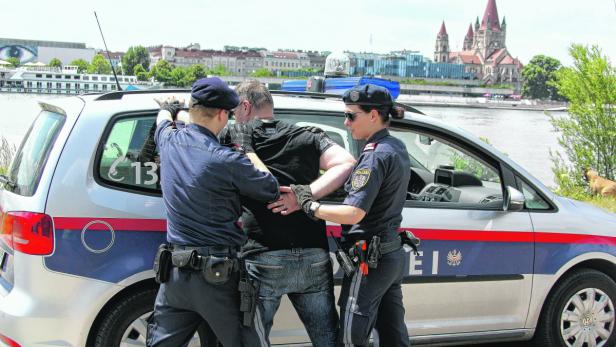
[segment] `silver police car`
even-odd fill
[[[582,203],[559,197],[507,157],[469,133],[409,109],[404,120],[393,120],[389,131],[407,145],[412,167],[402,225],[423,240],[418,254],[408,251],[403,289],[407,327],[413,344],[461,344],[481,342],[534,340],[542,346],[616,346],[616,216]],[[19,148],[8,173],[0,185],[0,346],[124,346],[145,345],[145,318],[152,309],[157,287],[153,279],[152,263],[157,246],[165,240],[166,224],[159,183],[159,164],[151,139],[158,107],[152,98],[170,95],[170,91],[149,92],[121,92],[56,99],[39,103],[41,110]],[[293,123],[320,126],[335,141],[357,156],[365,144],[354,140],[343,125],[344,106],[339,96],[275,93],[276,117]],[[271,337],[274,344],[309,343],[308,337],[288,301],[283,301]],[[206,346],[215,344],[215,339],[203,325],[190,344]],[[332,256],[336,278],[341,279],[342,271]],[[340,226],[328,225],[332,236],[340,233]],[[333,203],[341,201],[341,196],[334,195],[324,200]],[[180,99],[188,97],[187,91],[174,91]]]

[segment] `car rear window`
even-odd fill
[[[9,174],[10,180],[14,183],[10,189],[14,193],[24,196],[32,196],[36,191],[43,170],[52,147],[65,121],[65,116],[48,111],[42,111],[35,120],[28,131],[17,152],[11,166]]]

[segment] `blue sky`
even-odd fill
[[[452,50],[460,48],[469,23],[479,16],[480,20],[488,0],[315,0],[307,1],[287,0],[235,1],[207,0],[144,1],[140,0],[79,1],[75,0],[30,0],[26,1],[3,1],[1,7],[3,23],[0,37],[13,38],[84,42],[90,47],[102,48],[103,44],[93,14],[94,9],[98,13],[110,50],[126,50],[129,46],[139,44],[147,45],[166,44],[182,47],[196,41],[203,48],[222,49],[223,45],[262,47],[270,49],[289,48],[312,50],[341,50],[383,52],[402,49],[417,50],[432,59],[435,39],[442,20],[445,20]],[[616,66],[616,0],[496,0],[500,19],[505,15],[507,23],[507,45],[510,52],[526,63],[536,54],[551,55],[568,66],[571,62],[566,50],[571,43],[598,44]]]

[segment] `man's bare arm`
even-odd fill
[[[325,196],[334,191],[343,185],[347,179],[356,162],[353,156],[341,146],[334,144],[327,149],[320,157],[320,168],[326,172],[311,184],[310,185],[314,200],[317,200]]]

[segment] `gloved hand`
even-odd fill
[[[159,99],[155,99],[155,100],[159,105],[161,110],[163,110],[168,111],[171,115],[173,121],[175,121],[180,110],[182,110],[184,102],[179,100],[175,99],[175,97],[171,97],[164,100]]]
[[[253,128],[250,123],[245,124],[243,123],[236,123],[228,127],[231,142],[234,146],[238,148],[244,153],[253,153],[254,149],[252,145],[252,136]]]
[[[296,197],[297,202],[301,209],[310,217],[314,219],[314,212],[310,210],[310,206],[312,202],[314,202],[313,196],[309,185],[290,185],[291,190],[292,190]]]

